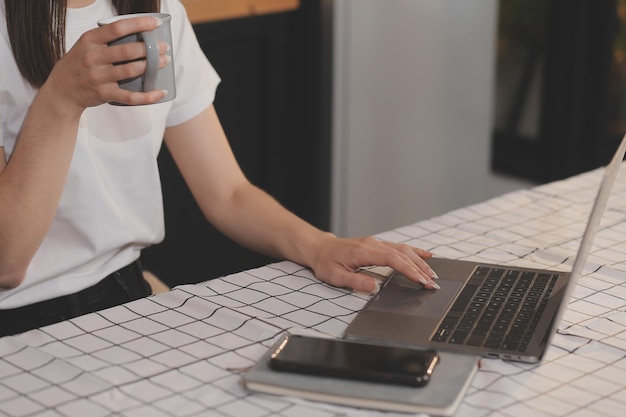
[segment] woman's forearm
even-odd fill
[[[11,157],[0,174],[0,288],[11,288],[20,284],[27,267],[48,231],[62,194],[73,153],[80,115],[76,110],[59,107],[53,97],[43,88],[33,102],[26,117]]]

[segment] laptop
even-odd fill
[[[566,272],[438,258],[433,258],[427,261],[437,273],[440,290],[427,290],[394,271],[382,286],[380,292],[372,298],[343,332],[345,338],[366,340],[452,351],[531,363],[540,362],[551,341],[583,269],[626,150],[626,134],[610,163],[606,168],[571,271]]]

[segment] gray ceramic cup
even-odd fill
[[[140,76],[134,78],[118,81],[120,87],[130,91],[139,92],[146,92],[159,89],[168,91],[167,95],[161,99],[158,103],[165,102],[172,100],[176,97],[174,66],[172,50],[172,40],[170,23],[171,19],[171,15],[160,13],[138,13],[121,15],[101,20],[97,23],[101,26],[112,23],[119,20],[147,16],[160,18],[163,23],[158,27],[153,30],[129,35],[111,42],[109,45],[116,45],[134,42],[144,42],[146,49],[146,72]],[[165,42],[170,46],[170,50],[165,53],[172,59],[165,67],[159,69],[159,63],[160,57],[158,45],[159,40]]]

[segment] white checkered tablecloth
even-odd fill
[[[287,261],[193,285],[180,286],[169,292],[16,336],[0,339],[0,416],[238,416],[388,416],[397,415],[250,393],[240,386],[240,373],[255,362],[279,334],[290,329],[339,336],[369,297],[319,283],[309,271]],[[458,412],[458,416],[625,416],[626,408],[626,166],[621,172],[586,269],[558,332],[542,364],[532,365],[485,358]],[[596,170],[567,180],[509,194],[435,218],[378,235],[382,239],[413,244],[434,251],[438,256],[562,269],[569,269],[602,171]]]

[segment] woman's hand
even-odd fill
[[[81,112],[86,108],[113,101],[133,105],[154,103],[164,97],[165,92],[158,90],[147,92],[131,92],[120,88],[116,81],[136,77],[144,73],[146,68],[146,61],[142,59],[146,56],[145,45],[141,42],[137,42],[120,45],[108,46],[110,42],[131,34],[155,29],[160,23],[159,19],[151,17],[125,19],[85,32],[67,54],[62,57],[53,69],[47,81],[42,87],[41,92],[50,92],[59,105],[67,105],[67,109]],[[160,42],[161,68],[169,63],[168,57],[164,54],[170,46]]]
[[[373,265],[390,267],[404,275],[411,280],[419,283],[430,289],[437,289],[441,288],[432,280],[437,278],[436,274],[424,260],[433,257],[430,252],[404,244],[399,244],[383,241],[370,237],[351,239],[337,238],[328,233],[321,243],[311,266],[317,278],[331,285],[339,287],[348,287],[356,290],[373,293],[378,291],[379,285],[376,280],[365,274],[358,272],[360,268]]]

